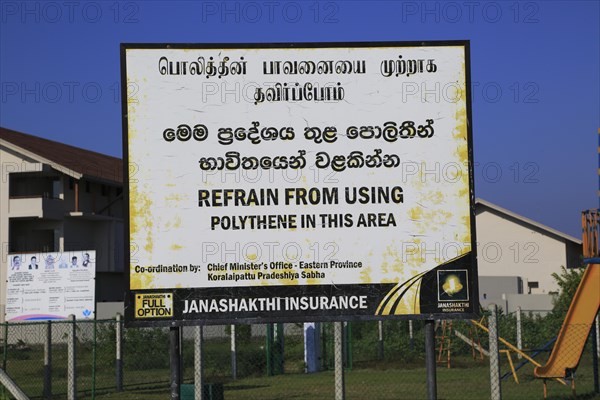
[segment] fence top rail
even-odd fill
[[[52,325],[61,324],[70,324],[74,322],[70,320],[46,320],[44,321],[32,321],[6,322],[0,323],[0,327],[24,326],[47,325],[50,321]],[[80,324],[92,324],[113,323],[117,323],[116,319],[104,319],[100,320],[90,319],[81,319],[79,320],[75,320],[75,323]]]
[[[521,312],[522,314],[531,313],[529,312],[541,313],[543,312],[548,313],[552,311],[553,310],[543,309],[523,309],[522,307]],[[498,317],[510,315],[515,315],[517,314],[517,310],[506,313],[503,313]]]

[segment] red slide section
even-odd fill
[[[535,368],[534,373],[537,378],[564,378],[568,369],[575,369],[579,362],[587,338],[595,317],[600,307],[600,264],[590,264],[585,271],[566,316],[551,354],[546,365]]]

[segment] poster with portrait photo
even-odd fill
[[[96,253],[93,249],[79,251],[9,254],[7,260],[7,279],[5,319],[9,321],[54,320],[67,319],[69,315],[75,315],[77,319],[83,319],[94,318],[95,306],[95,289]]]

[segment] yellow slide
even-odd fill
[[[565,377],[567,369],[575,369],[579,362],[587,338],[595,317],[600,307],[600,264],[589,264],[577,289],[560,331],[552,352],[545,366],[539,366],[534,369],[535,376],[539,378],[554,378]]]

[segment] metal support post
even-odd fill
[[[378,321],[378,356],[379,360],[383,360],[384,356],[384,346],[383,325],[383,321]]]
[[[345,400],[345,387],[344,376],[343,353],[343,329],[342,322],[334,322],[334,364],[335,386],[335,400]]]
[[[44,345],[44,381],[43,394],[44,398],[48,399],[52,398],[52,322],[49,320],[46,325],[46,339]]]
[[[598,328],[596,322],[592,326],[592,330],[591,334],[592,338],[592,362],[593,366],[594,388],[594,393],[600,393],[600,388],[599,365],[598,366],[599,359],[597,350],[598,344]]]
[[[171,371],[170,378],[170,394],[171,392],[170,400],[180,400],[181,371],[180,354],[180,331],[179,327],[170,327],[170,367]]]
[[[203,368],[203,326],[196,326],[194,340],[195,344],[194,349],[194,361],[195,365],[194,372],[194,391],[196,400],[203,400],[204,395],[203,390],[204,379]]]
[[[67,384],[67,396],[68,400],[76,400],[77,391],[76,386],[76,321],[74,315],[69,315],[69,320],[71,323],[69,327],[68,334],[68,342],[67,347],[68,361]]]
[[[414,344],[413,327],[413,321],[411,320],[409,320],[409,346],[411,350],[414,350]]]
[[[489,307],[491,314],[489,318],[489,343],[490,365],[490,382],[491,400],[501,400],[501,393],[500,370],[499,359],[498,332],[497,306],[492,303]]]
[[[116,391],[123,391],[123,362],[122,358],[123,332],[122,317],[119,313],[116,316],[116,325],[115,329],[116,335],[116,359],[115,363]]]
[[[436,360],[435,351],[435,320],[426,320],[425,325],[425,355],[426,363],[427,385],[428,400],[437,400],[437,394]]]
[[[237,362],[236,339],[236,327],[234,324],[230,325],[231,347],[231,367],[232,379],[235,380],[237,379]]]
[[[273,353],[274,331],[272,322],[266,325],[267,329],[266,336],[266,348],[265,346],[267,360],[266,361],[267,372],[267,376],[274,376],[274,368],[273,364],[274,360]]]
[[[521,311],[521,307],[517,307],[516,316],[517,331],[516,332],[517,348],[522,351],[522,325],[521,318],[522,314]],[[522,358],[522,355],[519,353],[517,353],[518,360]]]

